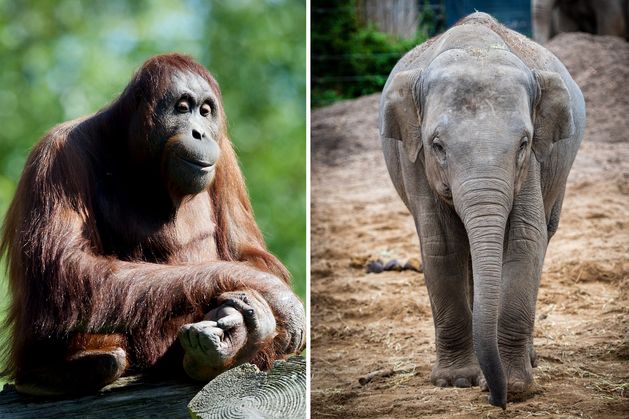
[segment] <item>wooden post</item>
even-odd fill
[[[407,39],[415,37],[418,25],[419,14],[418,7],[418,0],[357,0],[357,15],[361,24],[373,24],[381,31],[402,38]]]

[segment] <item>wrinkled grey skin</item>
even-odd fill
[[[531,5],[531,12],[533,28],[533,40],[543,44],[556,35],[565,32],[586,32],[599,35],[609,35],[618,36],[629,40],[629,29],[626,24],[629,17],[629,0],[532,0]]]
[[[539,282],[548,241],[557,228],[567,177],[583,136],[585,121],[585,106],[581,92],[565,68],[553,54],[530,40],[501,26],[487,14],[475,13],[465,18],[458,26],[410,51],[395,66],[385,86],[380,103],[380,135],[387,167],[396,190],[412,214],[420,240],[425,278],[430,298],[435,327],[437,358],[430,380],[436,385],[466,387],[480,383],[484,374],[492,404],[505,408],[507,392],[523,392],[532,384],[534,314]]]

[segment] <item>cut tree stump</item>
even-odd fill
[[[304,357],[294,356],[285,361],[276,361],[269,373],[259,371],[257,367],[251,364],[245,364],[225,372],[207,384],[194,398],[188,406],[192,417],[206,419],[249,418],[306,418],[306,362]]]
[[[29,418],[39,419],[48,418],[141,418],[152,417],[189,418],[193,411],[187,408],[203,398],[208,407],[202,407],[196,417],[301,417],[305,417],[305,361],[303,357],[293,357],[286,361],[277,361],[270,373],[259,372],[252,364],[245,364],[224,373],[212,381],[199,393],[204,384],[168,380],[157,380],[139,376],[124,377],[93,395],[70,399],[50,398],[46,399],[29,397],[18,394],[12,384],[6,384],[0,394],[0,419]],[[227,414],[230,412],[240,412],[233,407],[238,405],[229,395],[238,398],[249,406],[260,406],[257,416],[252,409],[250,415]],[[217,399],[226,404],[224,408],[217,407]],[[205,390],[219,387],[208,395]],[[291,413],[303,410],[302,416]],[[282,409],[289,412],[288,416],[281,414]],[[273,416],[273,411],[279,414]]]

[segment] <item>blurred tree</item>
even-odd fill
[[[225,91],[224,96],[232,136],[240,156],[259,224],[270,246],[288,265],[295,278],[294,287],[305,297],[305,194],[306,188],[305,157],[306,144],[305,129],[306,112],[305,103],[306,65],[305,1],[271,1],[240,0],[213,2],[210,13],[213,21],[206,26],[207,47],[203,61],[209,62],[209,67]],[[229,85],[239,94],[228,94]],[[234,33],[226,32],[226,28],[238,28]]]
[[[90,2],[75,0],[22,1],[0,0],[0,128],[0,215],[3,219],[30,148],[49,129],[57,123],[96,111],[111,101],[122,91],[135,69],[152,55],[172,51],[191,54],[214,74],[221,85],[232,138],[238,152],[251,194],[257,218],[271,250],[287,265],[294,277],[294,288],[305,299],[306,258],[305,87],[306,36],[305,31],[305,2],[298,0],[245,0],[208,2],[201,0],[174,2],[166,0],[98,0]],[[0,307],[7,303],[3,267],[0,277]]]
[[[372,24],[380,31],[389,34],[402,38],[414,38],[416,34],[419,18],[419,4],[418,0],[357,0],[356,3],[357,10],[360,21]]]
[[[311,9],[312,17],[312,44],[311,49],[312,71],[312,97],[311,102],[313,106],[322,106],[339,99],[355,97],[381,91],[392,68],[402,55],[427,39],[426,31],[424,25],[415,25],[415,35],[409,39],[401,39],[378,31],[374,26],[359,22],[357,0],[313,0]]]

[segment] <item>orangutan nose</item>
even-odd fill
[[[200,140],[205,137],[205,133],[196,129],[193,129],[192,131],[192,135],[194,139]]]

